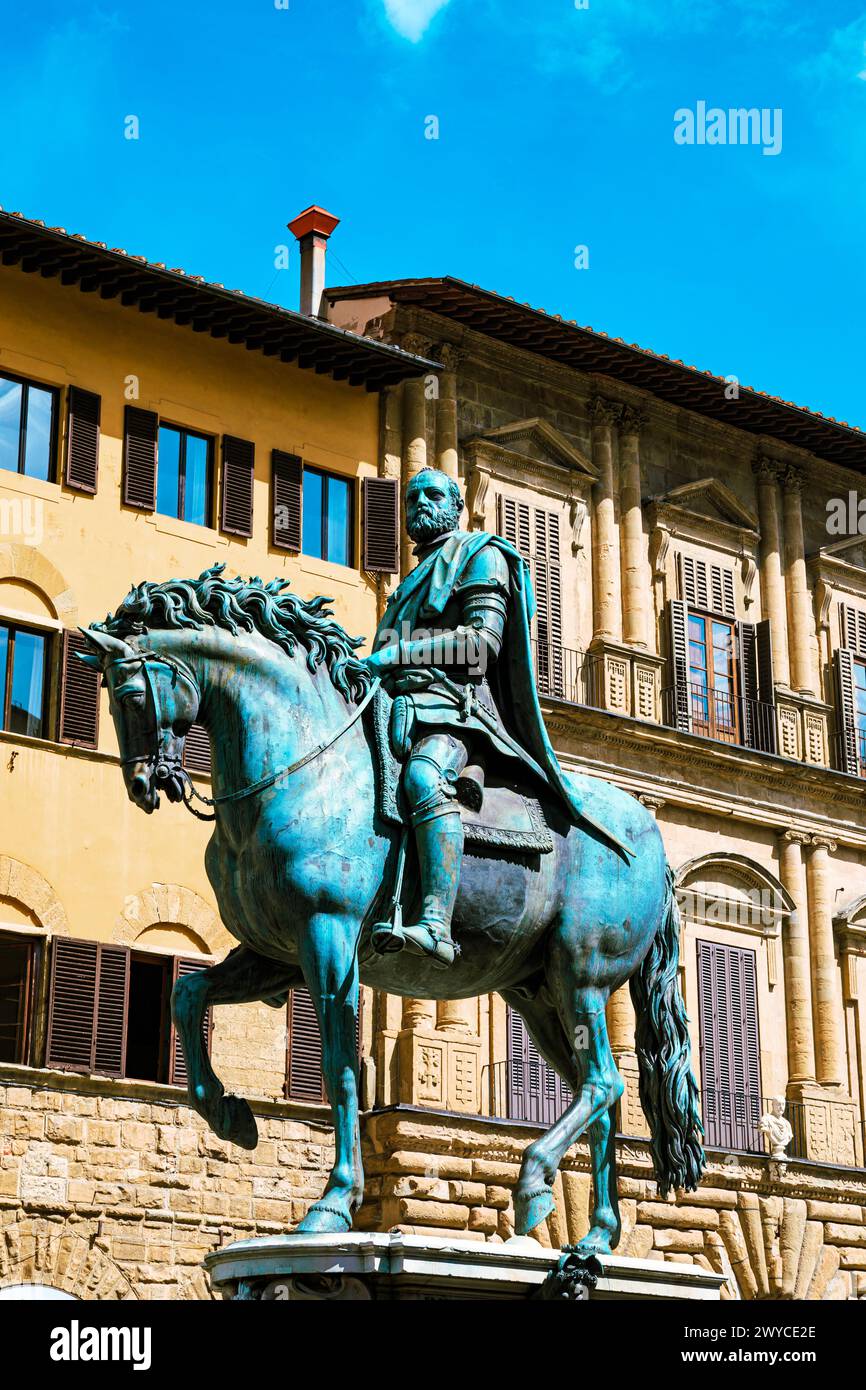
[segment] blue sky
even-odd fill
[[[273,248],[286,240],[285,222],[313,201],[343,218],[331,244],[329,283],[449,273],[866,428],[861,334],[866,315],[866,2],[795,5],[788,0],[592,0],[580,11],[572,0],[298,0],[189,3],[146,0],[138,7],[43,2],[6,18],[0,62],[0,202],[3,206],[295,307],[298,262],[277,273]],[[676,145],[673,113],[703,101],[710,107],[755,107],[782,111],[782,150],[769,157],[757,146]],[[124,139],[124,119],[138,116],[140,139]],[[577,245],[589,247],[589,270],[573,266]],[[438,117],[439,139],[424,138],[428,116]]]

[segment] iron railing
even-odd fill
[[[704,1088],[701,1092],[701,1110],[704,1127],[704,1143],[706,1147],[720,1149],[730,1152],[769,1154],[770,1143],[760,1129],[761,1119],[771,1113],[772,1100],[755,1092],[731,1091]],[[793,1129],[793,1136],[785,1151],[787,1159],[805,1158],[807,1154],[807,1138],[805,1106],[801,1102],[786,1101],[784,1116]]]
[[[537,686],[540,695],[573,704],[600,708],[604,706],[603,659],[596,654],[555,644],[533,640],[532,645]]]
[[[732,693],[713,690],[700,683],[685,683],[662,689],[662,717],[666,725],[707,738],[770,752],[776,752],[776,710],[773,704],[744,698]]]
[[[840,771],[846,771],[850,774],[866,778],[866,730],[850,729],[844,730],[836,729],[831,735],[830,740],[834,756],[834,767]]]
[[[502,1061],[482,1067],[481,1094],[492,1118],[529,1123],[547,1129],[561,1116],[573,1099],[572,1093],[551,1068],[539,1059],[528,1061],[517,1060]],[[770,1156],[770,1142],[760,1129],[761,1119],[772,1112],[772,1099],[757,1093],[714,1090],[700,1092],[705,1147],[726,1152]],[[808,1159],[807,1108],[802,1102],[786,1101],[784,1115],[794,1132],[785,1150],[786,1159]],[[832,1133],[832,1102],[826,1101],[825,1129]],[[622,1130],[618,1110],[617,1132]]]

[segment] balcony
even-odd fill
[[[561,700],[567,703],[604,709],[603,690],[603,658],[585,651],[542,642],[534,640],[532,644],[537,686],[540,696]]]
[[[490,1117],[507,1121],[528,1123],[546,1129],[556,1122],[574,1098],[571,1091],[545,1062],[539,1060],[507,1060],[483,1067],[481,1075],[481,1094],[489,1106]],[[704,1090],[701,1094],[701,1110],[705,1129],[704,1142],[706,1148],[725,1152],[770,1156],[770,1142],[760,1130],[762,1117],[772,1114],[772,1099],[756,1093]],[[785,1150],[786,1160],[828,1161],[828,1157],[823,1151],[823,1137],[832,1133],[849,1117],[849,1108],[830,1101],[812,1100],[807,1103],[787,1100],[784,1115],[794,1133]],[[861,1167],[856,1151],[859,1139],[842,1166]],[[618,1118],[617,1131],[623,1132]]]
[[[685,683],[674,687],[669,686],[662,689],[662,718],[666,725],[698,736],[768,752],[776,752],[776,706],[713,689],[699,683]]]

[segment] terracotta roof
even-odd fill
[[[190,274],[101,243],[0,209],[0,262],[47,278],[58,277],[61,283],[120,303],[211,335],[330,376],[372,390],[438,369],[438,364],[412,355],[393,345],[374,341],[319,319],[312,318]]]
[[[386,295],[394,302],[416,305],[510,344],[584,371],[607,375],[650,392],[660,398],[745,431],[770,436],[847,467],[866,472],[866,434],[858,428],[739,383],[739,399],[729,401],[726,397],[727,379],[609,335],[452,277],[432,277],[378,282],[325,289],[329,301]]]

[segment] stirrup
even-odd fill
[[[445,969],[450,967],[460,953],[460,947],[453,940],[451,936],[435,926],[423,920],[411,926],[401,929],[405,944],[413,953],[427,956],[436,968]]]
[[[398,952],[403,949],[406,943],[405,932],[398,918],[375,923],[371,930],[370,943],[375,953],[382,955]]]

